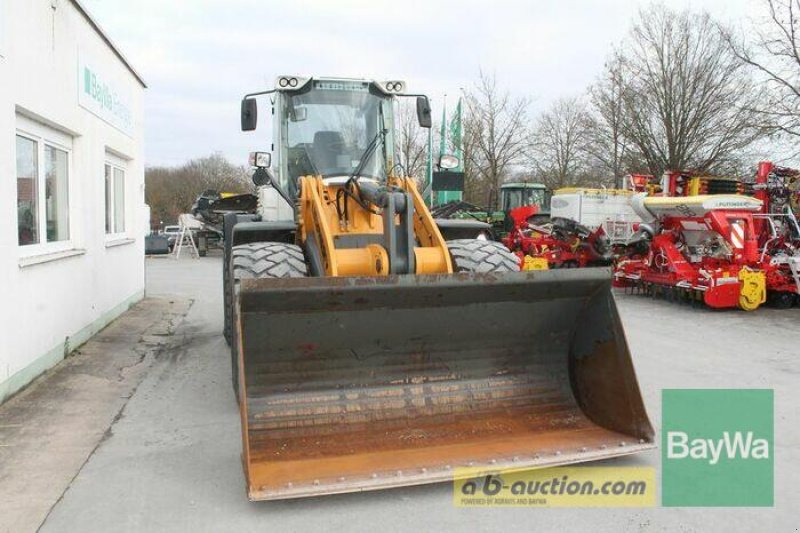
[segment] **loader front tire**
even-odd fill
[[[490,273],[520,271],[520,262],[518,257],[507,249],[503,244],[498,242],[478,239],[459,239],[446,242],[453,261],[454,272],[467,272]]]
[[[238,402],[240,401],[239,378],[239,358],[238,297],[241,279],[282,278],[292,278],[307,277],[308,271],[303,251],[299,246],[290,244],[273,242],[259,242],[234,246],[231,251],[229,269],[229,274],[232,281],[230,304],[231,327],[230,336],[232,384]]]

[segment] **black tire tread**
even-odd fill
[[[476,239],[458,239],[449,241],[447,243],[456,272],[475,272],[482,273],[515,272],[520,270],[519,258],[511,252],[500,242]]]
[[[233,247],[231,263],[234,280],[268,278],[289,278],[304,277],[308,275],[307,267],[302,249],[298,246],[284,243],[262,242],[260,243],[251,243]]]

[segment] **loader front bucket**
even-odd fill
[[[653,431],[646,414],[611,290],[611,275],[608,269],[577,269],[496,274],[468,274],[366,278],[267,279],[242,281],[239,304],[241,405],[245,470],[251,500],[288,498],[383,488],[451,480],[454,468],[462,466],[523,469],[574,463],[629,454],[653,447]]]

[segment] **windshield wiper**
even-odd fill
[[[384,120],[383,109],[380,104],[378,107],[378,112],[380,120],[380,127],[371,141],[366,148],[359,161],[358,165],[348,179],[345,188],[348,188],[352,182],[357,182],[365,166],[379,145],[384,146],[385,144],[385,137],[388,131],[384,126],[385,124]]]
[[[367,163],[371,158],[377,148],[385,142],[386,129],[380,129],[369,143],[362,155],[357,166],[350,175],[347,181],[349,183],[357,181],[359,179],[360,175]]]
[[[349,196],[364,209],[377,214],[362,198],[357,183],[361,173],[379,145],[385,144],[385,136],[388,130],[381,128],[372,139],[362,154],[358,164],[350,175],[342,188],[337,191],[336,198],[336,203],[337,213],[340,219],[346,223],[349,219],[348,206],[346,198],[342,209],[340,201],[343,196]],[[350,190],[354,185],[356,192]]]

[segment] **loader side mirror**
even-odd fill
[[[432,114],[430,104],[428,98],[425,96],[418,96],[416,102],[417,117],[419,125],[423,128],[432,128]]]
[[[242,100],[241,109],[241,131],[254,131],[257,126],[257,102],[255,98],[246,98]]]

